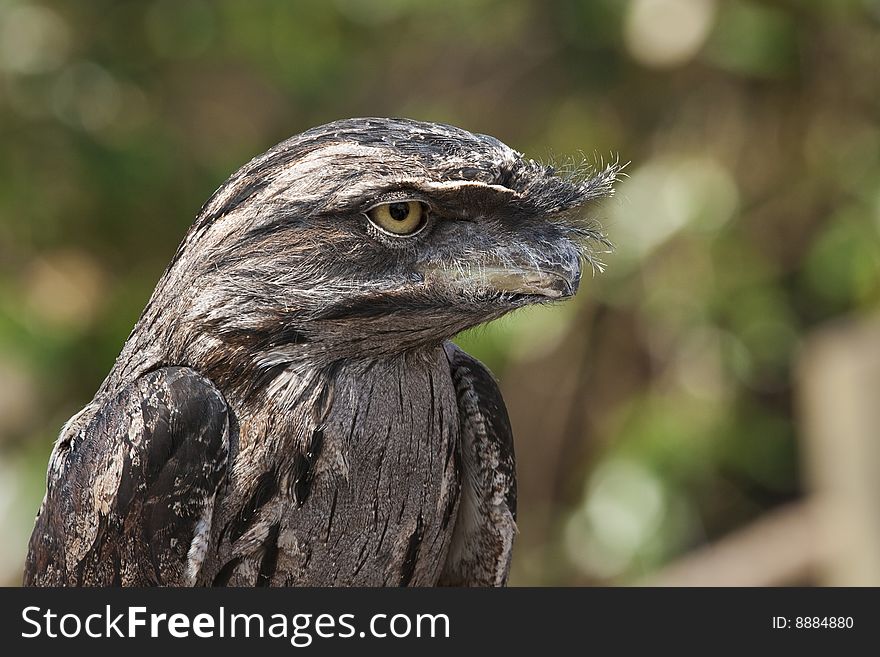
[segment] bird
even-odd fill
[[[617,163],[555,167],[528,158],[493,137],[442,124],[390,118],[343,119],[307,130],[278,144],[241,167],[203,204],[94,398],[64,425],[48,459],[46,490],[29,543],[23,583],[30,586],[502,586],[507,583],[516,528],[516,468],[511,424],[498,384],[488,369],[450,340],[460,332],[529,305],[564,301],[576,294],[584,267],[596,264],[606,239],[597,220],[586,216],[592,201],[611,195],[620,169]]]

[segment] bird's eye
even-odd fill
[[[418,201],[397,201],[374,206],[366,214],[374,226],[386,233],[397,236],[406,236],[413,235],[426,225],[427,211],[425,204]]]

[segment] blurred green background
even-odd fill
[[[350,116],[399,116],[446,122],[491,135],[544,162],[577,158],[631,161],[615,198],[593,209],[617,248],[605,256],[606,272],[586,279],[576,300],[562,306],[525,311],[459,338],[499,376],[516,432],[520,479],[520,538],[515,552],[512,584],[633,583],[804,494],[793,365],[803,339],[830,319],[875,311],[880,297],[880,6],[877,0],[782,1],[734,0],[346,0],[298,2],[177,0],[68,2],[0,0],[0,583],[17,584],[52,442],[61,426],[97,389],[200,204],[241,164],[280,140],[311,126]]]

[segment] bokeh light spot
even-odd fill
[[[46,7],[25,4],[8,7],[0,7],[0,68],[18,74],[29,74],[44,73],[55,70],[65,62],[70,45],[70,35],[66,24],[59,14]]]
[[[716,9],[714,0],[633,0],[629,6],[624,28],[624,35],[627,48],[631,55],[643,65],[654,68],[671,68],[687,62],[697,54],[708,36],[713,24]]]

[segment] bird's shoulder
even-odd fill
[[[229,446],[229,411],[222,395],[209,380],[187,367],[165,367],[143,375],[97,406],[90,418],[73,431],[64,432],[55,447],[47,480],[47,490],[30,544],[24,583],[65,585],[154,584],[193,584],[206,548],[214,497],[226,470]]]
[[[477,360],[452,343],[445,343],[445,348],[458,401],[460,430],[461,496],[451,545],[439,584],[453,585],[492,586],[505,585],[509,569],[512,544],[516,531],[516,471],[513,435],[506,407],[498,385],[489,370]]]
[[[482,448],[491,452],[484,454],[492,460],[490,464],[500,477],[499,483],[504,489],[511,512],[516,515],[516,488],[514,439],[507,409],[499,385],[490,370],[478,360],[450,341],[444,345],[449,363],[457,398],[463,431]]]

